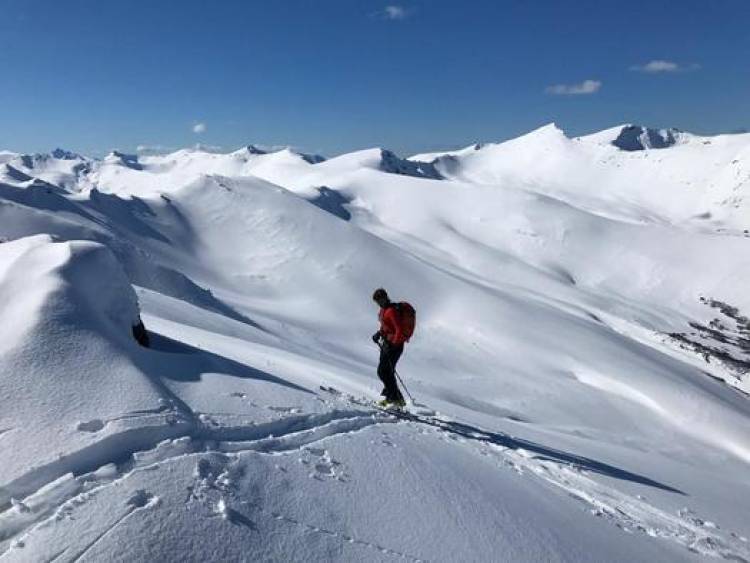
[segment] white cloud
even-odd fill
[[[602,86],[602,81],[594,80],[589,79],[577,84],[566,85],[564,84],[553,85],[546,88],[546,92],[549,94],[558,95],[586,95],[593,94],[599,91]]]
[[[384,8],[384,13],[387,18],[393,20],[398,20],[405,19],[408,15],[407,11],[403,6],[395,5],[389,5]]]
[[[410,16],[412,14],[412,10],[400,5],[394,5],[386,5],[384,8],[371,14],[371,17],[394,21],[403,20]]]
[[[629,70],[653,74],[660,73],[670,73],[691,71],[700,69],[700,65],[696,64],[693,64],[686,66],[681,65],[672,61],[656,59],[644,64],[631,66]]]
[[[197,122],[192,128],[193,132],[197,134],[203,133],[206,131],[207,127],[205,123],[203,122]]]

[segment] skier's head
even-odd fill
[[[382,308],[387,306],[391,302],[385,289],[379,288],[374,291],[373,296],[373,300]]]

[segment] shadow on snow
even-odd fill
[[[434,427],[470,440],[492,444],[515,450],[524,450],[536,454],[533,459],[547,460],[590,471],[606,476],[657,488],[669,492],[685,495],[683,491],[641,475],[595,460],[542,445],[531,441],[501,433],[487,431],[471,425],[454,421],[447,421],[400,412],[397,416]]]
[[[263,371],[214,353],[172,339],[160,334],[149,331],[150,349],[160,354],[156,355],[149,354],[135,360],[144,372],[155,375],[160,379],[166,379],[185,382],[198,381],[207,373],[219,373],[235,377],[251,379],[268,382],[306,393],[312,393],[308,389]],[[163,356],[168,353],[168,357]]]

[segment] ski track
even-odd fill
[[[589,477],[587,468],[571,462],[555,461],[521,447],[506,446],[483,439],[487,432],[477,428],[475,435],[450,429],[453,421],[437,416],[391,413],[373,407],[369,403],[328,388],[335,401],[343,402],[347,407],[316,414],[288,416],[265,424],[238,426],[212,426],[210,415],[202,414],[166,425],[133,429],[111,436],[56,461],[28,472],[0,490],[0,498],[7,508],[0,516],[0,545],[5,548],[1,557],[8,553],[13,538],[24,538],[61,512],[83,503],[100,489],[161,462],[183,456],[210,453],[226,457],[250,451],[268,455],[277,455],[300,450],[316,453],[316,449],[307,447],[326,438],[358,431],[379,424],[397,423],[421,427],[422,433],[429,432],[441,439],[469,445],[480,455],[492,457],[500,468],[513,470],[522,475],[528,474],[564,491],[571,497],[587,506],[592,515],[606,519],[629,534],[635,532],[676,542],[698,555],[750,563],[750,541],[735,533],[721,533],[718,526],[699,518],[687,508],[674,515],[657,508],[640,496],[634,497],[620,492]],[[423,559],[342,533],[322,528],[279,513],[270,513],[271,518],[403,559],[417,562]],[[133,506],[69,561],[77,561],[128,517],[148,504]],[[224,507],[224,518],[244,519],[240,514]],[[275,412],[294,413],[292,408],[278,408]],[[51,560],[64,556],[66,549]]]
[[[53,563],[56,561],[65,554],[68,550],[68,548],[64,548],[54,555],[49,559],[45,562],[48,563]]]
[[[592,515],[605,518],[627,533],[644,533],[653,537],[677,542],[692,552],[704,556],[750,563],[750,540],[734,532],[720,533],[718,525],[697,517],[689,508],[683,508],[675,516],[650,504],[640,495],[634,497],[607,486],[587,476],[589,470],[585,467],[572,463],[552,461],[537,453],[518,447],[510,447],[484,440],[485,431],[476,427],[474,436],[453,431],[448,425],[454,421],[437,416],[424,416],[407,413],[396,413],[392,415],[406,424],[428,426],[433,432],[444,435],[444,439],[464,443],[475,442],[480,444],[477,450],[481,456],[493,456],[500,467],[513,470],[522,475],[530,474],[566,492],[570,497],[587,505]],[[362,400],[343,394],[332,388],[321,388],[344,400],[359,405],[364,404]]]
[[[138,428],[105,438],[98,442],[51,463],[31,471],[1,489],[6,510],[0,514],[0,547],[48,517],[77,496],[95,494],[96,489],[135,471],[175,457],[206,451],[233,453],[249,451],[272,455],[297,450],[331,436],[358,431],[374,424],[398,422],[371,412],[360,410],[334,410],[324,413],[299,416],[289,416],[264,424],[235,427],[196,426],[185,423],[173,426]]]
[[[104,437],[96,443],[61,457],[54,461],[31,470],[0,488],[0,508],[7,509],[12,498],[24,498],[66,474],[80,475],[92,472],[108,463],[123,464],[137,452],[152,450],[161,442],[186,437],[204,441],[255,441],[272,436],[279,436],[314,429],[339,419],[361,416],[365,412],[361,410],[335,411],[318,414],[286,417],[267,423],[234,427],[217,427],[207,426],[196,420],[186,420],[182,418],[166,419],[164,424],[131,429]]]
[[[92,549],[121,523],[135,511],[135,509],[131,509],[116,520],[114,524],[108,527],[93,540],[71,558],[67,563],[73,563],[79,560],[88,552]]]
[[[389,548],[382,545],[353,537],[343,533],[334,531],[307,523],[291,517],[275,512],[270,514],[274,519],[294,525],[315,533],[323,534],[340,539],[342,541],[350,544],[354,544],[378,551],[379,553],[418,563],[428,563],[428,560],[419,558],[412,555]]]
[[[69,560],[69,563],[73,563],[81,559],[84,555],[90,551],[124,521],[134,514],[142,510],[149,508],[158,504],[159,499],[142,490],[138,490],[127,502],[127,507],[126,512],[117,518],[114,523],[105,528],[105,530],[99,534],[81,550]]]
[[[585,469],[566,466],[535,457],[524,450],[510,451],[506,449],[498,451],[505,465],[521,473],[528,472],[565,491],[573,498],[587,505],[594,516],[605,518],[624,531],[644,533],[652,537],[675,541],[693,552],[704,556],[717,557],[746,563],[750,562],[750,547],[746,539],[730,531],[729,539],[718,533],[719,528],[714,524],[695,517],[689,509],[685,508],[673,515],[650,504],[640,495],[633,497],[606,486],[587,476]]]

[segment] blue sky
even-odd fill
[[[89,154],[102,154],[113,148],[134,151],[139,146],[178,148],[198,143],[231,149],[250,143],[292,146],[329,155],[370,146],[383,146],[405,153],[507,139],[554,120],[569,134],[579,134],[626,122],[677,127],[699,133],[729,132],[750,127],[750,1],[746,0],[579,0],[575,1],[515,0],[433,0],[380,2],[365,0],[268,1],[138,0],[0,0],[0,148],[37,152],[59,146]]]

